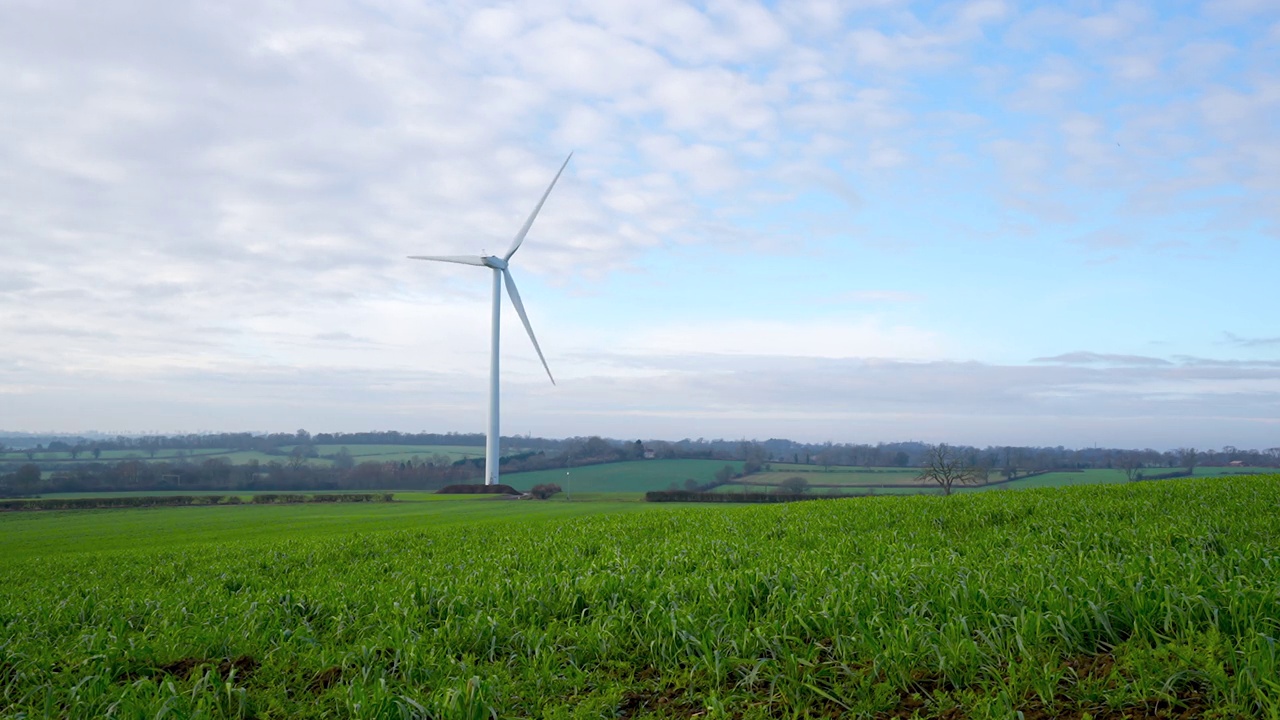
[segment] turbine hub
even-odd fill
[[[507,268],[507,262],[501,258],[494,256],[487,256],[482,258],[484,265],[495,269],[504,270]]]

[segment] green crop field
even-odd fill
[[[504,474],[501,481],[523,490],[544,483],[555,483],[573,493],[602,493],[615,492],[638,493],[667,489],[673,482],[682,487],[688,478],[700,484],[711,482],[716,472],[728,465],[738,472],[742,471],[742,463],[737,461],[703,460],[644,460],[575,467],[567,470],[570,474],[567,479],[563,469]]]
[[[993,718],[1280,717],[1280,475],[962,494],[954,497],[886,497],[746,507],[430,499],[383,506],[186,508],[0,515],[0,717],[243,718]]]
[[[770,462],[769,467],[776,472],[783,472],[791,474],[820,473],[835,473],[873,476],[877,474],[897,474],[913,472],[913,468],[895,467],[834,466],[828,468],[820,465],[777,462]]]
[[[542,518],[561,518],[604,513],[624,513],[649,510],[659,506],[638,502],[636,498],[598,498],[599,502],[560,502],[510,501],[496,498],[397,492],[395,503],[300,505],[288,506],[256,505],[0,513],[0,559],[28,558],[103,550],[155,549],[214,543],[223,546],[234,543],[323,538],[345,533],[401,530]],[[201,494],[184,493],[91,493],[82,496]]]
[[[801,477],[812,485],[863,486],[878,485],[917,485],[916,479],[920,473],[919,469],[885,469],[881,471],[873,472],[846,471],[842,469],[837,471],[825,472],[820,471],[808,473],[791,470],[777,470],[775,465],[774,471],[758,473],[747,478],[751,483],[760,482],[772,485],[792,477]]]
[[[102,450],[97,462],[112,462],[129,459],[150,460],[162,460],[187,459],[198,460],[216,456],[226,455],[229,451],[224,449],[158,449],[153,459],[149,451],[137,448],[122,450]],[[33,457],[29,459],[36,462],[48,461],[67,462],[75,460],[81,462],[95,462],[92,452],[81,451],[75,459],[69,451],[56,451],[38,450],[33,452]],[[11,462],[28,462],[26,451],[8,450],[0,453],[0,461]]]
[[[335,454],[344,446],[356,462],[371,461],[406,461],[416,457],[423,460],[429,460],[436,454],[448,456],[453,461],[466,458],[485,457],[485,448],[481,446],[408,445],[315,445],[317,452],[324,457]],[[287,453],[292,451],[293,447],[282,447],[281,451]],[[510,447],[505,447],[504,452],[509,453],[518,452]]]
[[[74,459],[69,451],[35,451],[32,460],[36,462],[116,462],[122,460],[165,461],[184,460],[199,462],[213,458],[223,458],[235,464],[242,464],[252,460],[262,463],[286,461],[294,446],[281,446],[281,454],[274,455],[256,451],[239,451],[227,449],[160,449],[153,458],[149,451],[137,448],[124,450],[104,450],[96,460],[90,452],[82,452]],[[319,455],[334,455],[344,446],[356,461],[404,461],[416,457],[426,460],[437,454],[446,455],[452,460],[484,456],[484,447],[441,445],[315,445]],[[0,462],[28,462],[26,452],[10,450],[0,453]],[[330,461],[312,458],[310,463],[328,465]],[[506,452],[514,452],[508,447]]]
[[[809,495],[830,496],[844,496],[855,497],[881,495],[930,494],[937,490],[937,486],[910,485],[883,487],[874,487],[854,485],[841,485],[837,487],[811,486],[806,491]],[[715,487],[709,492],[718,493],[772,493],[778,491],[778,484],[757,485],[756,476],[750,476],[751,484],[731,483]],[[776,479],[794,476],[788,475]]]

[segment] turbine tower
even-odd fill
[[[499,406],[499,363],[500,315],[502,288],[504,282],[511,300],[553,385],[555,381],[538,344],[509,269],[509,261],[519,248],[546,200],[572,156],[571,152],[516,236],[503,257],[491,256],[408,256],[413,259],[446,262],[486,267],[492,269],[491,351],[490,366],[488,427],[486,443],[485,485],[499,484],[499,441],[500,437]]]

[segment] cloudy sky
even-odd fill
[[[549,384],[509,305],[503,334],[504,433],[660,438],[741,437],[867,442],[913,439],[978,444],[1280,446],[1280,3],[1271,0],[1013,2],[566,0],[493,4],[427,0],[187,1],[0,0],[0,429],[78,431],[343,430],[478,431],[484,427],[489,277],[479,268],[407,261],[405,255],[502,253],[569,150],[576,154],[512,266],[558,386]]]

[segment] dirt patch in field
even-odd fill
[[[248,655],[242,655],[232,659],[225,660],[218,664],[217,668],[220,675],[224,679],[230,677],[233,670],[238,679],[247,679],[256,671],[260,664],[256,659]]]
[[[697,712],[700,708],[699,704],[683,697],[685,693],[677,688],[670,687],[661,689],[636,691],[624,694],[618,706],[616,718],[629,719],[643,712],[653,712],[661,710],[663,715],[678,717],[690,717],[704,713]]]
[[[341,681],[343,670],[342,668],[338,666],[333,666],[320,671],[316,675],[308,685],[308,690],[314,694],[319,694]]]
[[[156,667],[123,672],[117,677],[117,681],[130,682],[146,677],[152,677],[156,675],[168,675],[186,680],[197,669],[203,667],[214,667],[223,679],[229,678],[234,670],[236,679],[241,681],[246,680],[258,669],[261,663],[250,655],[241,655],[236,657],[219,660],[191,657],[182,658]]]
[[[167,664],[161,665],[156,668],[159,672],[181,678],[187,678],[195,668],[209,663],[206,659],[190,657],[177,660]]]
[[[1203,717],[1209,708],[1209,703],[1203,693],[1198,691],[1189,691],[1178,695],[1172,702],[1161,699],[1152,699],[1142,706],[1124,708],[1117,710],[1102,706],[1081,706],[1066,697],[1059,697],[1055,706],[1051,709],[1045,708],[1038,698],[1019,710],[1025,720],[1080,720],[1087,713],[1096,720],[1192,720]]]
[[[1104,679],[1111,675],[1115,664],[1114,657],[1108,653],[1092,656],[1079,656],[1068,659],[1064,665],[1074,672],[1076,678],[1081,680],[1086,679]]]

